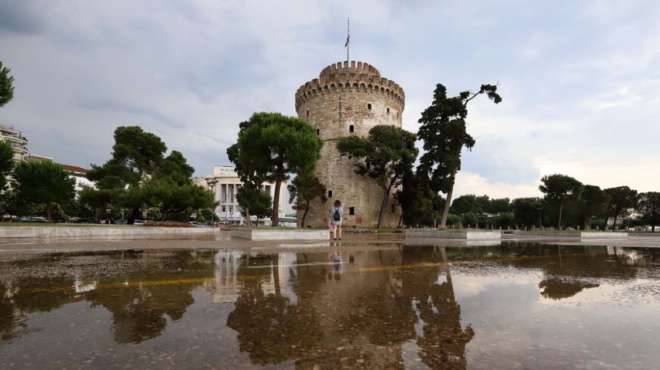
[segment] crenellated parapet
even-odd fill
[[[318,78],[307,82],[298,89],[295,95],[296,110],[307,100],[320,95],[335,93],[342,90],[360,91],[377,94],[381,94],[398,101],[401,105],[402,111],[405,104],[405,94],[402,88],[395,82],[380,76],[380,72],[370,64],[356,61],[347,62],[345,61],[329,65],[322,70]]]

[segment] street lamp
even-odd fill
[[[215,186],[218,182],[218,180],[213,180],[207,179],[206,182],[210,189],[212,193],[211,212],[212,210],[212,224],[213,228],[215,226],[214,217],[215,212],[214,207],[215,198],[214,194],[215,194],[214,188]]]

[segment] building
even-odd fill
[[[204,178],[202,182],[198,181],[198,185],[209,187],[213,193],[214,201],[219,202],[219,204],[214,210],[215,215],[223,222],[237,224],[244,223],[244,214],[236,199],[236,195],[242,184],[234,166],[220,166],[213,168],[213,175]],[[286,183],[282,182],[280,189],[278,217],[284,217],[285,213],[285,204],[286,200],[285,195]],[[274,200],[275,190],[275,184],[271,182],[263,182],[262,189],[268,192]]]
[[[75,181],[75,191],[77,196],[81,190],[85,187],[94,187],[95,185],[94,183],[86,178],[86,172],[87,170],[81,167],[63,164],[59,164],[69,173],[69,178],[73,178]]]
[[[354,173],[354,161],[340,156],[336,144],[339,138],[352,135],[366,137],[371,129],[377,125],[391,125],[402,128],[402,114],[405,104],[405,95],[403,89],[393,81],[383,78],[375,67],[363,62],[349,61],[333,64],[323,69],[318,78],[307,82],[298,89],[295,95],[295,107],[299,118],[313,125],[324,144],[315,174],[327,189],[327,203],[316,200],[309,211],[306,221],[309,225],[321,227],[325,225],[324,219],[330,216],[330,208],[336,199],[341,200],[344,210],[344,225],[362,227],[373,227],[377,225],[381,204],[384,196],[383,191],[374,180]],[[380,225],[392,227],[399,225],[401,210],[391,193]],[[298,212],[298,217],[302,217],[302,212]]]
[[[0,140],[8,142],[12,147],[14,151],[14,161],[18,162],[26,160],[28,153],[28,141],[26,137],[22,136],[20,131],[16,130],[12,127],[5,126],[0,124]]]

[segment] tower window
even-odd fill
[[[328,198],[332,198],[332,192],[330,189],[328,192]]]
[[[306,111],[306,116],[309,117],[309,110]]]
[[[320,129],[317,129],[316,132],[317,136],[320,135]]]
[[[350,133],[354,133],[354,125],[350,125],[349,127],[349,131]]]
[[[367,104],[367,109],[370,110],[372,109],[372,104],[370,103]]]
[[[386,110],[387,114],[391,113],[390,112],[390,110],[389,106]]]
[[[353,207],[349,207],[349,215],[355,215],[355,208]]]

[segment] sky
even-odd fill
[[[237,141],[238,125],[260,110],[296,116],[294,96],[297,89],[327,66],[346,59],[347,19],[350,19],[350,59],[370,63],[385,77],[398,83],[407,94],[402,128],[417,133],[421,112],[432,103],[433,90],[438,82],[446,86],[450,96],[479,89],[481,84],[496,84],[503,101],[496,105],[483,96],[469,103],[468,131],[477,141],[471,152],[464,150],[453,196],[472,194],[499,198],[542,197],[538,188],[544,175],[563,174],[602,188],[627,186],[640,192],[660,191],[660,16],[659,0],[596,1],[551,1],[511,0],[484,1],[370,0],[353,1],[305,0],[209,0],[205,1],[143,0],[88,1],[84,0],[0,0],[0,61],[12,71],[16,97],[0,110],[0,124],[20,130],[29,140],[29,151],[60,163],[88,168],[92,164],[101,165],[111,158],[114,130],[120,126],[139,126],[161,138],[170,150],[180,151],[201,177],[211,175],[214,166],[229,165],[225,149]]]

